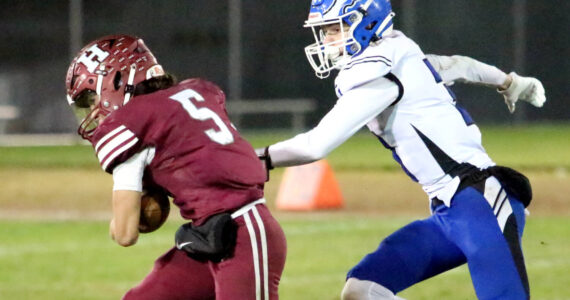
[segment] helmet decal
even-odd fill
[[[105,60],[109,55],[109,53],[105,51],[100,49],[97,44],[94,44],[79,56],[76,62],[85,65],[89,72],[94,73],[94,72],[101,62]]]
[[[352,0],[352,3],[345,5],[343,9],[342,13],[345,14],[351,10],[353,10],[355,5],[356,5],[357,0]]]
[[[310,14],[313,13],[317,13],[321,16],[323,16],[330,12],[330,11],[335,5],[337,1],[337,0],[330,1],[322,0],[313,0],[311,5],[311,9]]]

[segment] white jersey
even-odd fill
[[[410,177],[420,183],[430,199],[436,197],[448,204],[459,184],[461,175],[473,170],[486,168],[494,164],[481,145],[481,134],[466,112],[457,106],[450,92],[418,46],[399,31],[395,31],[393,35],[385,38],[379,44],[370,46],[360,55],[352,57],[339,73],[335,81],[335,89],[339,98],[335,106],[314,129],[289,140],[270,146],[269,150],[274,166],[282,166],[300,164],[321,158],[365,125],[388,148]]]

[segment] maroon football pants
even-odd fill
[[[234,219],[238,225],[236,245],[232,256],[218,263],[197,261],[188,257],[184,251],[173,248],[156,260],[153,270],[148,274],[140,284],[127,292],[123,299],[135,300],[211,299],[254,300],[278,299],[278,286],[284,266],[286,254],[286,242],[284,234],[280,226],[264,204],[259,204]]]

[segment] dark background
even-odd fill
[[[568,121],[570,116],[566,103],[569,93],[570,70],[569,66],[570,46],[568,36],[570,25],[570,2],[547,0],[526,1],[526,9],[524,59],[522,63],[515,61],[513,0],[482,0],[478,1],[456,0],[423,1],[417,0],[413,23],[402,24],[409,16],[400,1],[391,1],[396,14],[395,27],[404,31],[418,43],[426,53],[467,55],[496,66],[507,72],[514,71],[539,78],[544,84],[548,100],[541,110],[520,103],[514,117],[509,114],[500,95],[491,89],[456,84],[453,88],[461,103],[479,123],[511,123]],[[70,54],[69,1],[49,0],[2,0],[0,15],[0,105],[14,105],[20,109],[20,118],[9,122],[4,133],[72,133],[77,126],[65,99],[64,79],[69,62],[76,53]],[[202,77],[214,81],[229,93],[228,66],[228,2],[224,0],[209,1],[187,0],[157,1],[103,1],[83,1],[83,44],[106,34],[126,33],[142,37],[166,70],[183,79],[189,77]],[[310,1],[276,1],[242,0],[242,98],[250,99],[295,98],[312,98],[318,100],[318,111],[309,117],[309,125],[314,125],[336,100],[333,89],[333,79],[320,80],[316,78],[305,57],[303,48],[314,41],[310,30],[301,27],[308,13]],[[252,116],[241,126],[253,128],[280,127],[284,117]]]

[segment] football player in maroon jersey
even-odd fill
[[[176,246],[157,259],[154,268],[140,284],[127,292],[123,299],[277,299],[279,282],[286,256],[286,243],[283,231],[264,203],[263,188],[267,174],[250,144],[240,136],[229,120],[225,107],[225,94],[214,84],[202,79],[188,79],[176,84],[174,77],[165,72],[141,39],[124,35],[101,37],[81,50],[68,69],[66,80],[67,98],[80,122],[78,133],[92,144],[103,170],[113,175],[113,218],[110,223],[111,238],[123,247],[137,243],[141,192],[156,185],[173,197],[173,203],[179,207],[182,217],[193,222],[181,226],[176,235]]]

